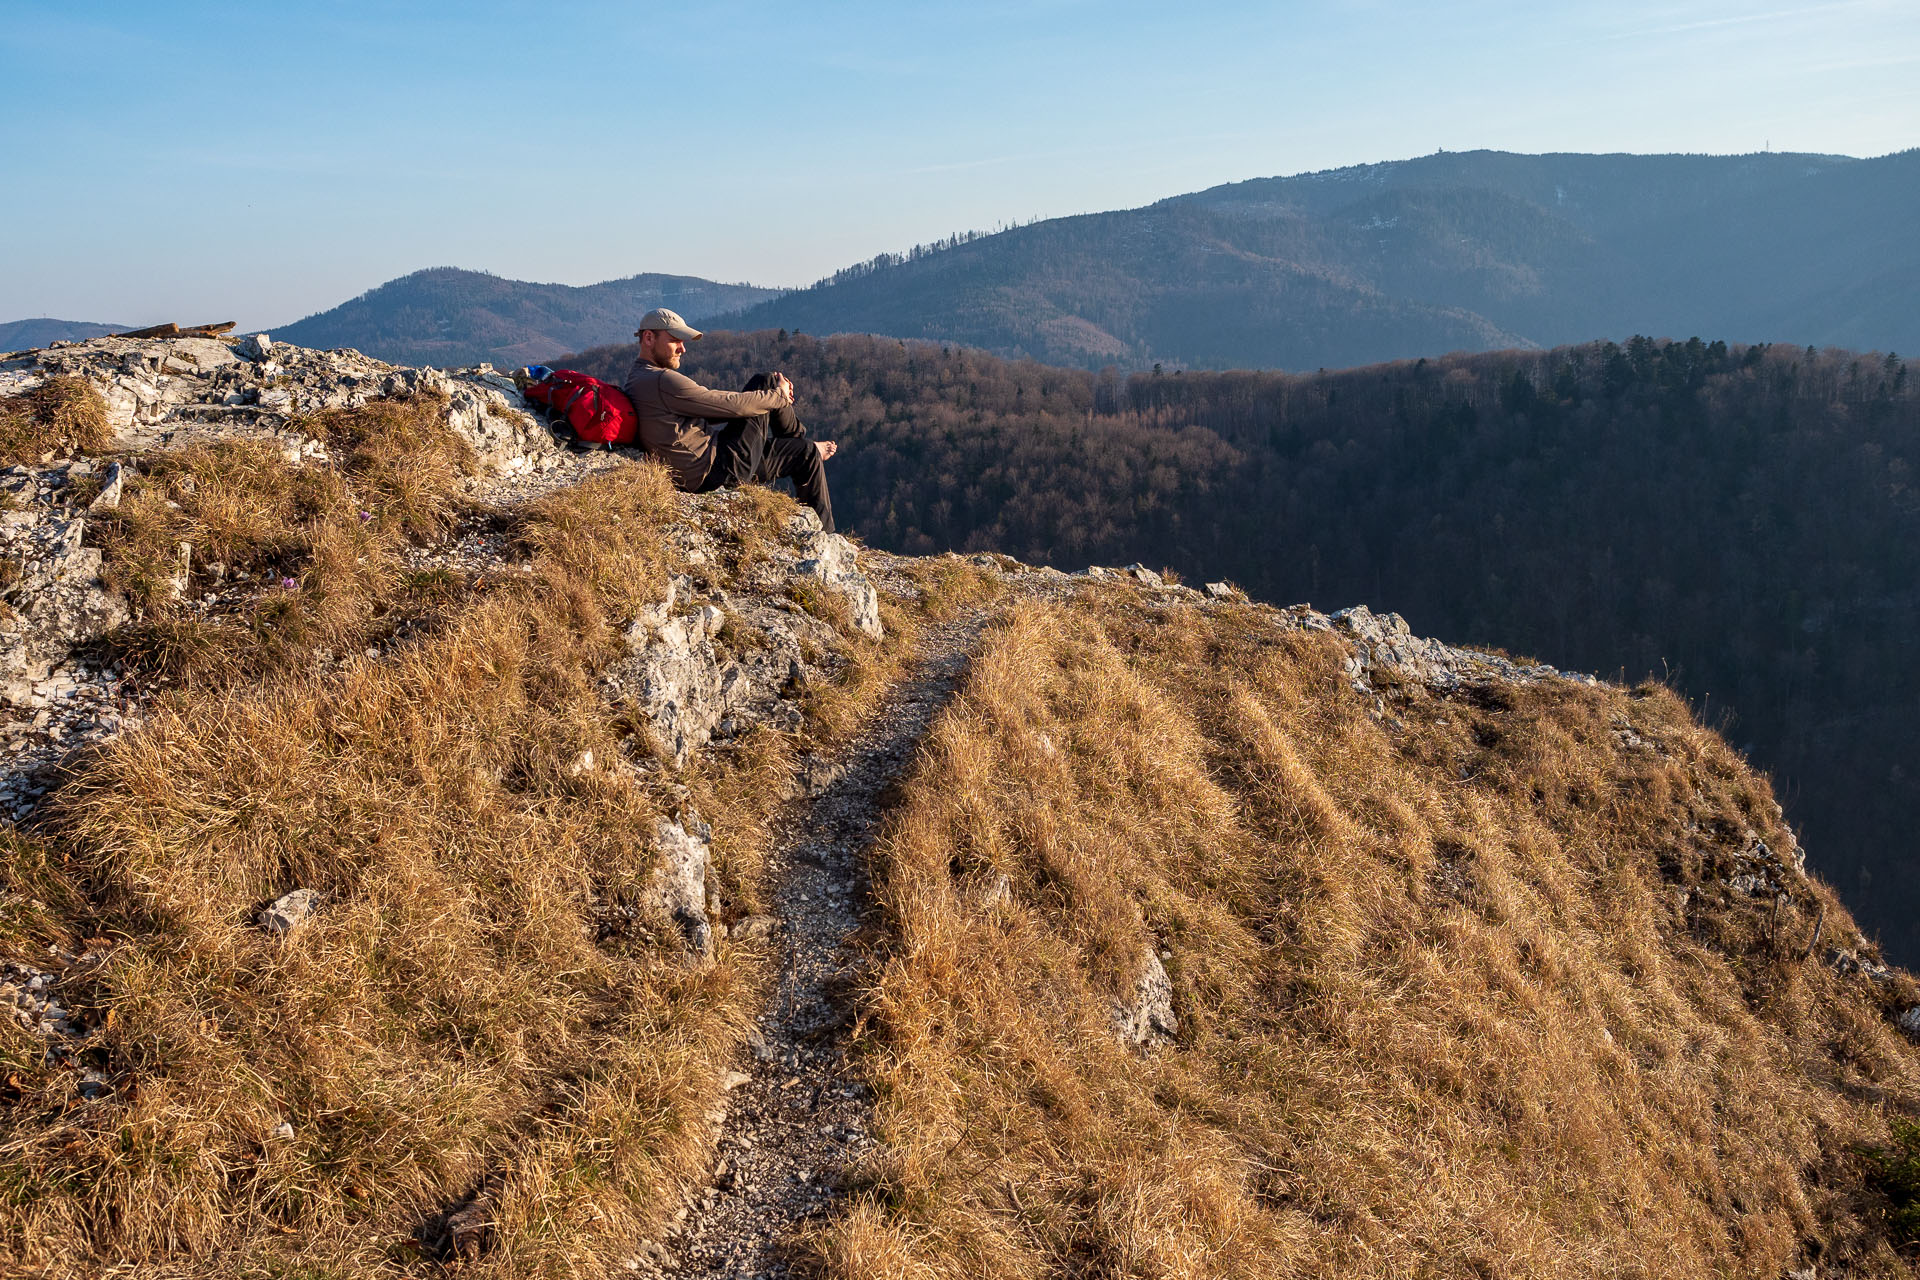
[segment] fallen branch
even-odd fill
[[[115,336],[132,338],[216,337],[236,328],[237,321],[183,327],[171,322],[126,332]]]

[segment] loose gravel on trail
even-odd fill
[[[788,1276],[787,1252],[798,1230],[836,1205],[849,1167],[871,1148],[871,1093],[851,1072],[846,1058],[854,1006],[850,989],[861,977],[863,958],[853,943],[871,905],[866,855],[882,814],[882,793],[907,766],[933,718],[952,692],[985,620],[977,614],[928,630],[916,665],[868,719],[866,726],[841,752],[812,761],[802,775],[811,795],[791,805],[777,828],[771,859],[782,966],[778,987],[748,1039],[748,1052],[731,1082],[707,1185],[694,1191],[671,1237],[644,1249],[635,1269],[705,1279]]]

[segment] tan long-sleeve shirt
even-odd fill
[[[679,490],[697,492],[708,477],[715,459],[715,443],[707,423],[766,413],[791,404],[790,394],[784,389],[750,392],[718,391],[703,387],[682,373],[654,365],[637,356],[624,388],[635,409],[638,420],[638,434],[644,449],[667,465]]]

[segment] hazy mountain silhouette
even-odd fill
[[[1868,160],[1816,155],[1680,156],[1458,153],[1225,185],[1130,211],[1057,219],[860,264],[812,287],[757,305],[729,324],[949,340],[1058,363],[1316,369],[1464,349],[1545,346],[1638,332],[1903,350],[1920,347],[1920,315],[1909,302],[1920,277],[1920,150]]]
[[[352,347],[381,359],[406,364],[460,366],[484,361],[507,367],[541,361],[585,346],[630,338],[638,317],[653,306],[671,306],[692,323],[776,296],[779,290],[713,282],[701,278],[647,273],[588,286],[528,283],[455,267],[425,269],[389,282],[332,309],[271,330],[275,337],[312,348]]]
[[[57,341],[80,340],[123,331],[133,326],[73,321],[42,317],[0,323],[0,351],[17,351],[41,348]]]
[[[628,338],[640,313],[664,303],[698,324],[726,315],[728,327],[866,333],[964,343],[999,354],[1080,366],[1326,369],[1452,351],[1540,347],[1641,333],[1898,351],[1920,350],[1920,313],[1909,302],[1920,282],[1920,149],[1872,159],[1769,153],[1742,156],[1456,153],[1228,184],[1135,209],[1048,220],[990,235],[968,235],[848,267],[808,289],[790,292],[651,273],[582,287],[527,283],[449,267],[418,271],[272,333],[307,347],[347,346],[403,363],[517,365]],[[110,326],[24,320],[0,329],[0,346],[19,348],[106,331]]]

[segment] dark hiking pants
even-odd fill
[[[822,458],[790,405],[767,413],[726,421],[715,436],[716,458],[701,491],[750,483],[770,484],[781,478],[792,479],[798,499],[814,509],[827,533],[836,530]],[[774,373],[759,373],[749,379],[742,391],[769,390],[778,384]]]

